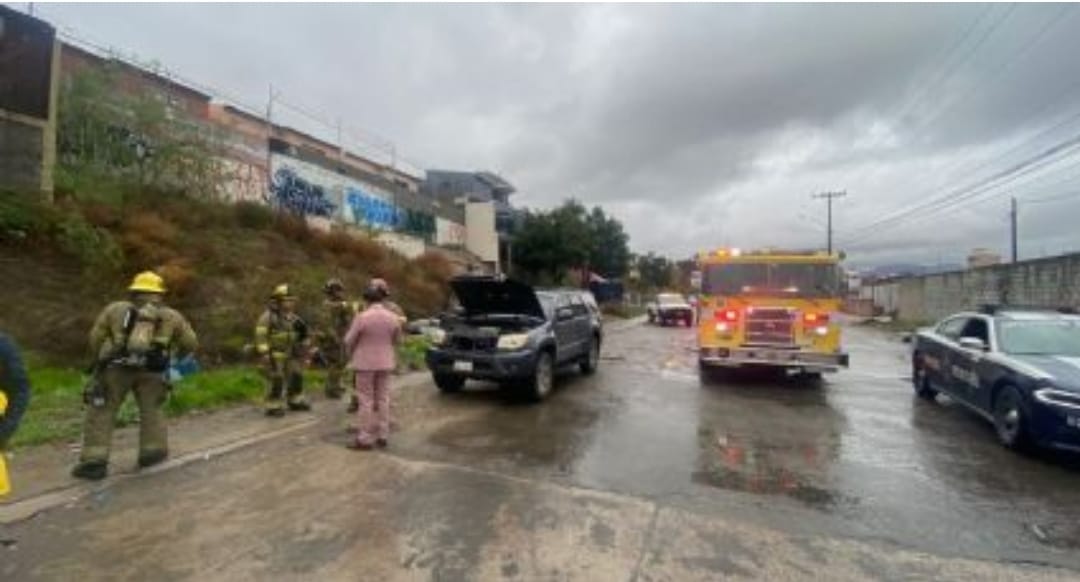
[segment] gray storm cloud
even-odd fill
[[[905,220],[874,226],[889,216],[940,197],[1080,132],[1080,118],[1068,122],[1080,99],[1080,17],[1067,5],[803,5],[484,5],[480,6],[324,5],[46,5],[40,15],[100,41],[135,52],[256,105],[264,104],[270,81],[287,97],[342,119],[364,137],[386,136],[405,159],[423,167],[483,168],[499,171],[519,187],[519,204],[546,208],[570,196],[607,207],[626,223],[635,248],[680,256],[718,244],[811,246],[823,244],[823,207],[808,198],[812,191],[847,188],[851,195],[837,206],[837,237],[857,260],[923,260],[960,256],[973,246],[1004,247],[1003,213],[1009,194],[1036,199],[1075,188],[1068,154],[1036,173],[948,210],[929,205]],[[1027,249],[1055,252],[1080,246],[1068,215],[1080,206],[1067,198],[1030,207]]]

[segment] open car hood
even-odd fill
[[[533,287],[518,281],[485,276],[481,277],[473,277],[458,277],[450,281],[451,287],[468,315],[500,314],[505,315],[524,315],[543,319],[547,318]]]

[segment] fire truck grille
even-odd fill
[[[795,313],[786,309],[766,308],[756,308],[747,313],[746,343],[752,344],[782,346],[793,346],[795,342],[794,331]]]

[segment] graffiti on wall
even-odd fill
[[[464,246],[466,241],[466,230],[464,226],[460,224],[440,217],[436,221],[436,227],[435,244],[442,246]]]
[[[436,222],[435,217],[426,212],[409,209],[403,209],[398,227],[399,231],[419,237],[429,242],[434,242],[436,231]]]
[[[265,165],[259,165],[223,158],[221,162],[222,180],[222,190],[226,200],[230,202],[258,202],[264,200],[267,189],[267,178]]]
[[[373,185],[302,160],[276,153],[272,157],[273,178],[267,191],[266,202],[312,219],[338,221],[384,232],[391,232],[420,239],[420,243],[438,243],[438,230],[436,217],[433,213],[398,206],[390,194]],[[460,237],[464,243],[464,233]]]
[[[393,202],[354,186],[348,186],[345,190],[345,203],[349,220],[353,223],[380,230],[391,230],[418,237],[430,242],[434,242],[436,231],[436,221],[434,216],[425,212],[397,207]]]
[[[390,202],[381,197],[368,193],[358,187],[346,187],[345,204],[349,212],[350,222],[381,230],[392,230],[396,228],[398,223],[398,209]]]
[[[337,207],[331,199],[332,193],[321,185],[307,180],[300,176],[294,169],[287,167],[281,167],[275,171],[269,189],[269,203],[299,215],[328,218],[332,217]]]

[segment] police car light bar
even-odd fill
[[[1075,315],[1079,313],[1077,309],[1071,306],[1064,306],[1054,307],[1027,305],[1005,304],[981,304],[978,308],[977,312],[988,315],[995,315],[1003,311],[1024,311],[1047,312],[1054,312],[1064,314]]]

